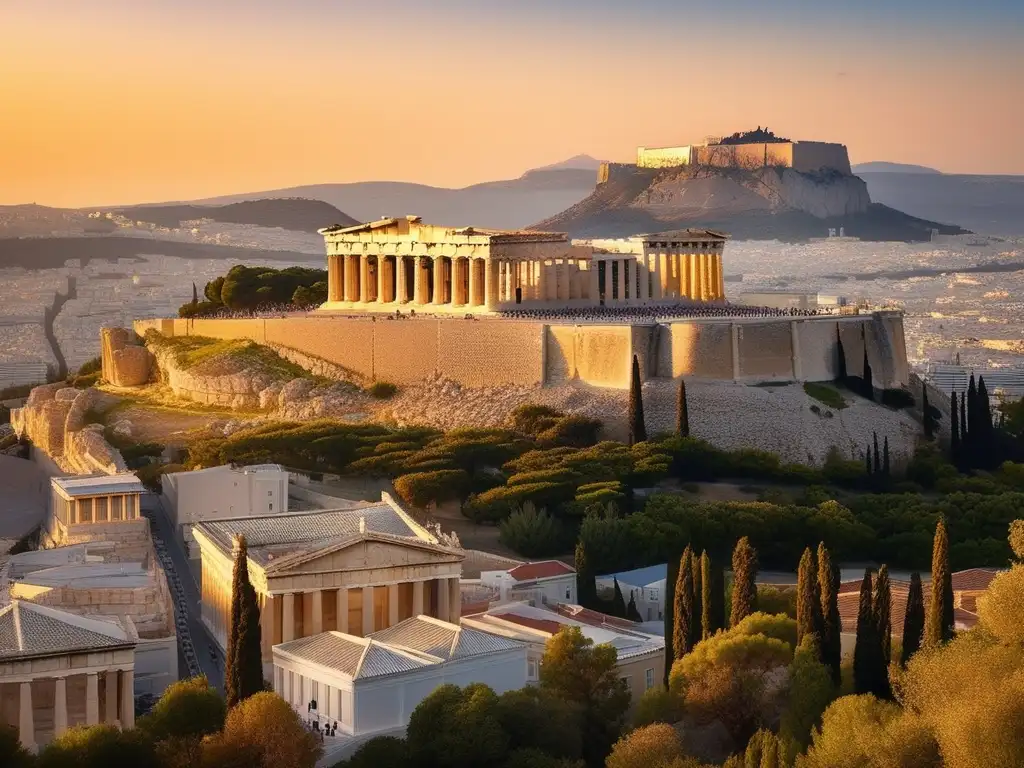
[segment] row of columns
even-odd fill
[[[522,260],[497,259],[498,283],[498,303],[559,301],[563,302],[582,299],[596,300],[593,261],[565,258],[544,260]]]
[[[66,525],[74,525],[84,523],[93,523],[113,521],[125,521],[139,518],[139,494],[122,494],[79,498],[67,500],[64,508],[67,516]]]
[[[328,299],[329,303],[378,304],[450,305],[457,307],[492,307],[497,298],[497,280],[490,259],[464,257],[426,256],[345,255],[339,254],[328,256]]]
[[[134,699],[134,674],[132,668],[117,670],[106,670],[105,677],[104,715],[103,722],[117,725],[126,729],[134,727],[135,718]],[[33,681],[22,681],[19,690],[19,740],[26,749],[34,752],[36,748],[34,711],[32,691]],[[53,720],[54,726],[53,737],[59,739],[69,728],[66,676],[58,676],[54,678],[55,686]],[[99,677],[97,673],[86,673],[85,725],[91,726],[100,724]],[[120,675],[120,686],[117,681]]]
[[[595,268],[592,278],[604,303],[641,302],[680,298],[702,301],[711,301],[725,299],[721,255],[716,253],[680,254],[654,253],[647,256],[599,259],[604,268]]]

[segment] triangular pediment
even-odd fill
[[[465,558],[461,550],[452,550],[424,541],[368,533],[352,537],[347,540],[300,553],[295,553],[267,566],[266,571],[276,577],[292,574],[301,574],[411,566],[459,562]]]

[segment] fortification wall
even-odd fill
[[[732,327],[730,322],[676,322],[664,326],[665,331],[659,335],[659,344],[657,376],[671,378],[684,376],[717,379],[733,379]]]
[[[631,374],[631,363],[634,346],[632,329],[628,326],[580,326],[552,325],[545,328],[545,384],[559,383],[576,379],[596,386],[616,388],[628,388]]]
[[[740,378],[746,380],[768,381],[791,380],[799,378],[794,359],[792,340],[792,324],[788,322],[774,323],[749,323],[737,324],[736,339],[739,348]]]
[[[837,170],[845,174],[852,174],[847,147],[843,144],[812,141],[800,141],[792,146],[791,165],[795,170],[803,172],[813,172],[829,168]]]
[[[847,148],[842,144],[812,141],[757,143],[719,144],[653,148],[639,147],[637,153],[637,166],[643,168],[658,168],[675,167],[692,164],[726,168],[746,168],[751,169],[767,166],[790,167],[798,171],[808,173],[831,168],[848,175],[851,171]],[[607,180],[608,168],[599,173],[598,183]]]

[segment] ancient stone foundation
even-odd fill
[[[143,346],[139,344],[136,335],[132,330],[121,328],[102,328],[101,334],[102,379],[116,386],[130,387],[139,386],[148,382],[152,374],[154,361],[151,353]]]

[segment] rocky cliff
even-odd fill
[[[963,229],[921,220],[873,203],[862,178],[834,171],[805,173],[781,166],[751,169],[698,166],[651,169],[609,164],[599,171],[600,182],[591,196],[563,212],[537,224],[532,228],[568,232],[575,237],[622,237],[635,234],[695,226],[723,229],[738,238],[798,240],[826,236],[830,228],[844,228],[849,236],[880,240],[927,240],[933,227],[944,233],[960,233]]]

